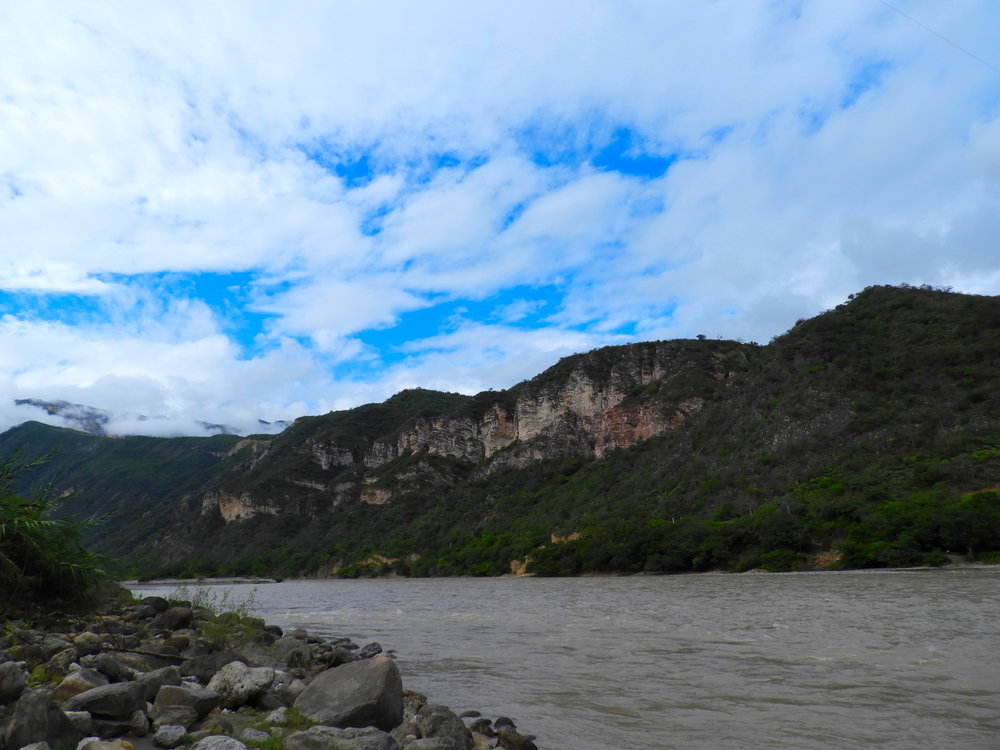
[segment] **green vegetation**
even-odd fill
[[[16,453],[0,462],[0,588],[5,594],[3,602],[4,606],[21,606],[27,601],[61,598],[77,598],[105,576],[104,561],[86,550],[80,542],[82,534],[95,521],[52,517],[52,512],[62,500],[51,485],[35,490],[25,497],[14,489],[21,474],[42,463],[43,459],[27,464],[20,462]]]

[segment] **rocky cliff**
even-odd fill
[[[570,456],[601,459],[612,450],[628,449],[640,442],[695,423],[708,400],[725,388],[735,373],[746,368],[757,347],[730,342],[665,341],[606,348],[568,358],[509,392],[489,392],[467,399],[457,396],[457,405],[445,412],[405,416],[390,424],[388,434],[362,436],[356,431],[334,430],[344,417],[340,414],[318,418],[262,448],[262,443],[242,467],[246,473],[232,479],[232,487],[253,486],[255,477],[268,480],[250,490],[206,493],[201,512],[218,513],[228,522],[289,508],[291,485],[311,496],[301,509],[335,507],[352,498],[379,505],[391,502],[421,479],[446,486],[450,481],[426,461],[406,462],[405,469],[384,468],[416,456],[446,458],[471,468],[476,477],[485,478],[502,469],[518,469],[541,460]],[[402,393],[395,399],[434,398],[433,392],[416,390]]]

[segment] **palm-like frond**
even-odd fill
[[[23,473],[43,463],[49,456],[30,462],[21,462],[16,453],[0,462],[0,587],[15,595],[22,593],[66,594],[106,576],[104,560],[86,550],[80,542],[83,531],[104,519],[90,518],[52,517],[51,512],[66,498],[59,495],[53,483],[34,490],[26,499],[16,492],[14,485]]]

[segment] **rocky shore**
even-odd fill
[[[101,614],[29,626],[17,621],[0,622],[0,750],[402,750],[537,750],[531,735],[522,735],[507,717],[486,718],[473,711],[458,716],[445,706],[430,703],[422,694],[404,689],[396,664],[377,642],[361,646],[346,638],[322,638],[297,628],[286,631],[255,618],[230,613],[218,614],[188,602],[151,597],[102,607]]]

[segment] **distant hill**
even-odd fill
[[[92,540],[99,549],[121,555],[132,572],[176,574],[499,574],[521,569],[551,575],[603,572],[775,569],[941,564],[954,555],[993,560],[1000,545],[1000,299],[913,288],[871,287],[832,310],[798,324],[766,346],[727,341],[675,340],[610,347],[567,357],[536,377],[507,390],[464,396],[414,388],[384,402],[297,420],[280,435],[110,439],[29,423],[0,435],[0,452],[22,446],[27,458],[60,446],[61,451],[34,479],[48,480],[60,471],[59,486],[77,490],[66,511],[111,514]]]

